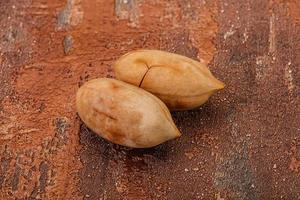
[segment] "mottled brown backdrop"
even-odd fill
[[[43,199],[142,200],[146,199],[191,200],[195,199],[240,200],[282,199],[291,200],[300,199],[300,7],[300,1],[296,0],[150,0],[99,0],[0,0],[0,200],[14,199],[23,200]],[[192,111],[173,113],[174,120],[184,135],[180,138],[151,149],[139,150],[129,149],[111,144],[96,136],[83,125],[76,114],[74,103],[76,90],[83,82],[98,77],[114,77],[111,66],[115,59],[128,51],[140,48],[160,49],[178,53],[206,62],[215,76],[226,83],[226,89],[213,96],[210,101],[200,108]]]

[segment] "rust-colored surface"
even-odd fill
[[[247,0],[243,1],[233,0],[172,0],[168,1],[122,0],[98,0],[7,0],[0,3],[0,199],[199,199],[288,199],[300,199],[300,193],[300,58],[300,2],[293,0]],[[96,136],[83,125],[77,116],[74,106],[76,89],[85,81],[97,77],[113,77],[111,65],[115,59],[128,51],[139,48],[160,49],[178,53],[207,62],[215,75],[226,83],[227,88],[211,98],[209,102],[197,110],[173,113],[174,120],[183,134],[180,138],[151,149],[141,150],[128,149],[111,144]]]

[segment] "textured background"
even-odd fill
[[[300,28],[300,0],[115,0],[45,0],[0,0],[0,199],[98,199],[119,200],[167,199],[174,200],[210,199],[224,200],[233,199],[284,199],[291,200],[300,199]],[[120,55],[138,48],[160,49],[178,53],[206,62],[214,75],[227,84],[226,89],[213,96],[207,104],[197,110],[173,113],[174,120],[184,135],[180,138],[151,149],[133,150],[111,144],[97,137],[82,124],[76,114],[74,103],[76,90],[83,82],[96,77],[113,77],[111,65]]]

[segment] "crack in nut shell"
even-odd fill
[[[212,94],[219,90],[223,89],[225,85],[214,77],[205,64],[196,61],[187,57],[172,53],[156,50],[136,50],[138,51],[133,51],[126,54],[116,61],[113,67],[117,79],[118,79],[140,87],[150,92],[158,97],[172,110],[181,110],[192,109],[201,105],[207,101]]]
[[[95,79],[87,82],[77,91],[76,104],[79,116],[82,120],[89,128],[102,137],[114,143],[129,147],[140,148],[146,148],[155,146],[164,142],[175,138],[181,135],[173,121],[170,113],[168,109],[162,101],[153,95],[142,89],[118,80],[112,79],[105,78],[101,79]]]

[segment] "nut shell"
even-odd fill
[[[126,54],[116,61],[113,67],[117,79],[124,81],[142,88],[150,92],[161,99],[171,110],[181,110],[192,109],[201,105],[207,101],[212,94],[219,90],[224,88],[224,83],[216,79],[208,69],[205,64],[196,61],[187,57],[172,53],[156,50],[136,50],[138,51],[133,51]]]
[[[161,100],[144,90],[118,80],[105,78],[101,79],[95,79],[87,82],[78,90],[76,100],[76,105],[79,115],[82,120],[89,128],[102,137],[114,143],[129,147],[140,148],[146,148],[155,146],[169,140],[180,136],[181,135],[173,121],[170,113],[168,109]]]

